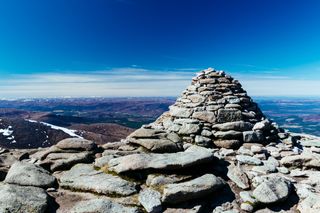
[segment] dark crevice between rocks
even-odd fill
[[[48,195],[48,207],[46,211],[44,212],[47,213],[56,213],[60,206],[59,205],[55,200],[56,199]]]

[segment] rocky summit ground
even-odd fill
[[[202,71],[192,80],[192,84],[188,87],[166,113],[161,116],[153,123],[143,126],[121,141],[98,145],[93,141],[77,138],[65,139],[48,148],[21,150],[0,150],[0,213],[40,213],[44,212],[75,213],[109,213],[164,212],[168,213],[225,212],[231,213],[242,212],[290,212],[315,213],[320,212],[320,139],[310,135],[301,135],[287,132],[265,117],[257,105],[247,94],[239,82],[221,71],[209,69]]]

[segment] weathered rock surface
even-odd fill
[[[182,146],[180,143],[176,143],[170,140],[166,139],[136,139],[134,140],[130,140],[130,142],[136,144],[140,145],[149,150],[152,152],[164,153],[166,152],[170,153],[171,152],[175,152],[182,151]]]
[[[194,199],[196,199],[207,195],[223,187],[225,183],[222,179],[211,174],[207,174],[197,178],[186,182],[174,184],[169,184],[164,187],[162,201],[166,203],[178,203],[189,200]]]
[[[320,155],[316,154],[303,154],[299,155],[287,156],[281,159],[281,164],[287,167],[301,167],[316,168],[320,168]]]
[[[44,213],[48,206],[48,196],[44,190],[40,188],[29,186],[21,186],[10,184],[0,184],[0,212],[7,213]]]
[[[228,172],[227,175],[230,179],[231,180],[239,187],[243,189],[247,189],[250,188],[250,183],[248,178],[244,171],[239,167],[234,165],[230,165],[228,168]]]
[[[7,183],[16,184],[24,186],[32,186],[46,188],[52,187],[55,184],[56,180],[50,173],[41,167],[30,163],[17,161],[17,162],[12,165],[5,179],[6,184]]]
[[[270,204],[279,202],[283,201],[287,199],[290,193],[291,187],[291,183],[287,180],[283,178],[278,176],[272,175],[273,176],[268,176],[264,178],[263,182],[257,186],[257,187],[253,192],[253,196],[260,202],[266,204]]]
[[[120,173],[131,171],[143,170],[147,169],[164,170],[170,170],[184,168],[193,166],[208,162],[213,159],[213,154],[205,149],[200,147],[196,150],[198,151],[188,150],[184,152],[159,154],[135,154],[121,157],[112,159],[108,162],[108,169],[115,172]]]
[[[162,212],[161,198],[161,194],[157,191],[150,189],[143,189],[139,194],[139,201],[148,213],[157,213]]]
[[[262,161],[260,159],[253,157],[245,155],[237,155],[236,158],[240,164],[258,165],[261,165],[262,163]]]
[[[98,171],[94,169],[92,165],[88,164],[77,164],[68,171],[64,172],[60,179],[60,186],[71,189],[75,190],[84,191],[88,191],[101,194],[112,195],[116,195],[125,196],[133,194],[137,192],[136,188],[136,184],[125,180],[117,176],[111,175],[112,174],[107,174],[102,171]]]
[[[120,204],[104,199],[91,199],[93,200],[83,201],[78,203],[71,209],[70,213],[137,213],[139,212],[137,208],[131,207],[126,207]]]
[[[57,143],[55,146],[60,149],[65,150],[76,150],[85,151],[89,151],[93,150],[97,148],[97,146],[94,142],[87,140],[79,138],[67,138]]]

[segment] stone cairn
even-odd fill
[[[250,143],[254,142],[264,144],[278,140],[278,129],[266,118],[258,107],[247,94],[238,81],[227,75],[222,71],[218,72],[210,68],[201,72],[192,80],[192,84],[188,87],[171,107],[169,112],[165,113],[155,122],[149,125],[145,125],[127,138],[128,142],[140,145],[153,152],[175,152],[183,149],[180,143],[189,143],[205,147],[238,148],[244,143]]]
[[[51,147],[39,150],[30,150],[27,154],[13,150],[0,152],[0,169],[4,180],[0,184],[0,212],[18,212],[31,213],[40,212],[103,213],[136,213],[141,212],[190,213],[207,212],[211,213],[266,212],[288,212],[315,213],[320,212],[320,139],[314,136],[289,133],[280,128],[274,123],[266,118],[257,106],[242,88],[240,83],[224,73],[209,68],[200,72],[192,81],[190,85],[170,108],[169,112],[164,113],[153,123],[143,126],[121,141],[98,146],[94,142],[81,139],[66,139]]]

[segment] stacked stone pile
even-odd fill
[[[288,212],[315,213],[320,212],[320,139],[314,136],[290,133],[283,130],[266,118],[257,106],[241,87],[240,83],[228,76],[224,72],[208,69],[199,73],[173,106],[153,123],[142,127],[120,142],[109,143],[99,147],[93,142],[81,139],[67,139],[50,148],[30,151],[27,155],[20,152],[15,155],[20,157],[9,157],[14,150],[0,153],[0,163],[7,168],[2,170],[6,179],[0,183],[0,212],[19,212],[32,213],[36,212],[85,213],[136,213],[140,212],[193,213],[203,212],[207,213],[270,212]]]
[[[131,143],[140,145],[153,152],[171,151],[175,152],[181,150],[181,141],[207,147],[234,148],[239,148],[244,143],[263,143],[265,144],[278,139],[278,129],[268,120],[264,116],[258,107],[247,94],[238,81],[227,75],[222,71],[218,72],[210,68],[201,72],[192,80],[192,84],[188,87],[171,107],[169,112],[164,114],[154,123],[147,125],[130,135],[127,140]]]

